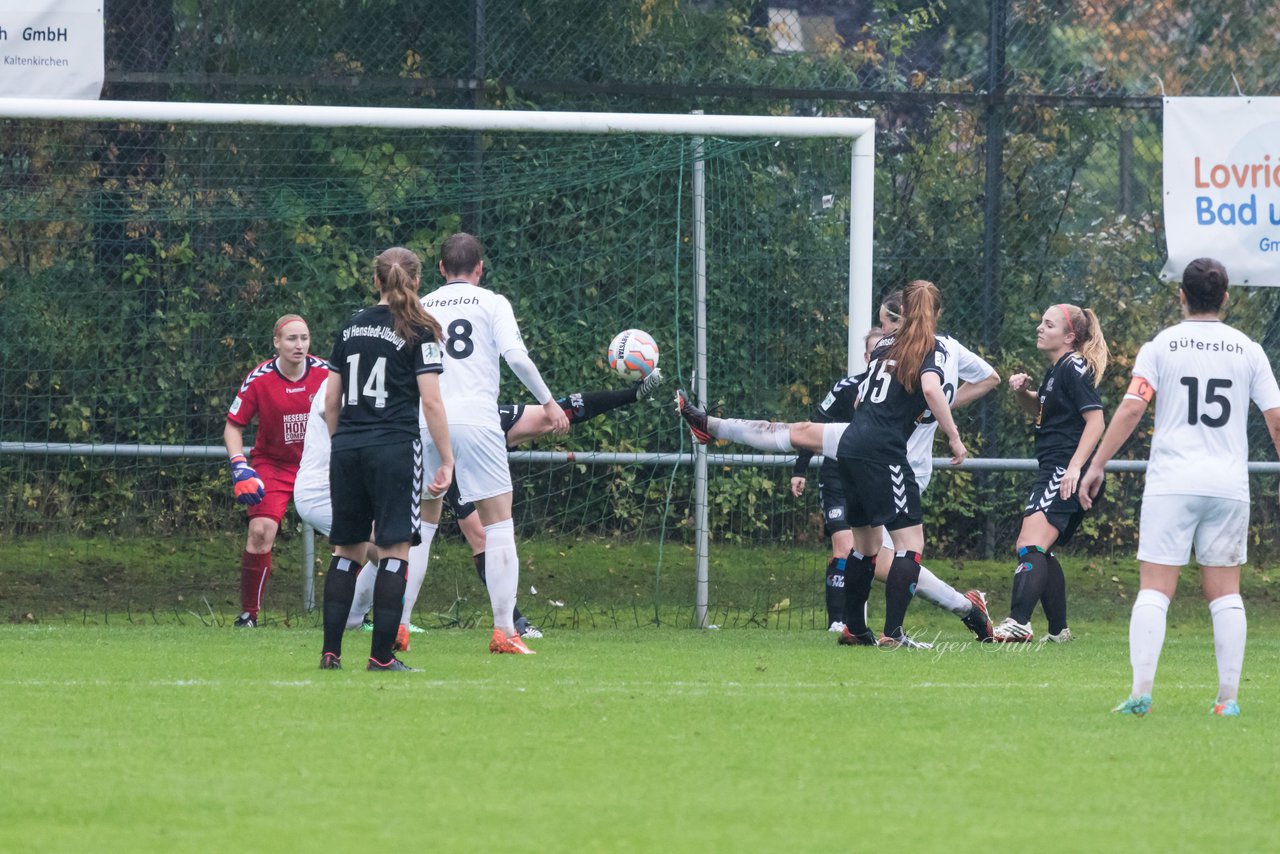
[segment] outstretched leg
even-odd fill
[[[808,450],[819,454],[823,453],[823,425],[812,422],[778,422],[710,417],[703,408],[693,404],[684,390],[677,390],[675,399],[678,413],[684,418],[695,440],[705,445],[715,438],[747,445],[758,450],[792,452],[798,449]]]

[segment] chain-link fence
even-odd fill
[[[1109,407],[1117,400],[1138,345],[1177,314],[1174,294],[1156,278],[1164,255],[1160,200],[1160,94],[1228,95],[1269,91],[1280,48],[1280,9],[1262,3],[1112,4],[1094,1],[873,3],[792,0],[776,6],[743,0],[446,0],[429,3],[353,1],[289,5],[231,0],[108,0],[105,99],[564,110],[869,115],[878,119],[875,276],[878,294],[913,278],[932,278],[945,292],[945,329],[987,356],[1003,374],[1044,369],[1034,347],[1034,321],[1048,304],[1067,301],[1098,309],[1115,356],[1102,390]],[[11,242],[0,265],[8,293],[43,270],[112,288],[126,333],[132,320],[206,297],[214,273],[190,281],[184,253],[203,251],[148,231],[137,200],[164,201],[173,179],[163,128],[95,126],[83,178],[95,185],[92,244],[81,245],[79,268],[61,266],[57,241],[76,230],[34,217],[36,236],[23,248]],[[939,547],[961,554],[1004,554],[1020,507],[1020,475],[940,475],[927,504]],[[803,349],[804,381],[782,370],[762,397],[746,389],[727,390],[713,402],[733,413],[799,418],[845,368],[840,310],[829,316],[831,347]],[[775,310],[770,330],[744,329],[737,334],[773,336],[815,320],[786,310],[814,302],[814,293],[781,302],[771,293],[770,266],[782,271],[792,294],[808,260],[768,236],[736,241],[728,219],[721,230],[722,251],[755,277],[736,293]],[[309,221],[304,201],[281,194],[263,216],[291,217],[300,259],[338,233],[346,244],[380,246],[395,234],[356,220],[369,205],[322,199],[336,221]],[[288,274],[261,267],[260,233],[246,220],[219,259],[257,298],[243,324],[262,326],[288,302]],[[68,437],[87,416],[72,410],[41,412],[39,398],[22,398],[24,383],[57,381],[53,368],[19,362],[24,346],[10,342],[5,353],[5,440],[13,437],[19,419],[55,426],[49,435]],[[807,528],[785,490],[785,470],[738,473],[725,494],[786,525],[742,525],[733,532],[746,542],[771,540],[781,528]],[[999,390],[961,415],[961,427],[985,457],[1029,457],[1031,442],[1021,417]],[[44,125],[39,146],[26,143],[6,124],[0,183],[15,198],[40,181],[47,164],[30,154],[74,148],[68,129]],[[171,383],[188,383],[194,403],[165,424],[189,441],[216,440],[220,427],[216,392],[199,392],[200,372],[184,369],[178,341]],[[519,151],[477,133],[441,140],[434,155],[473,177]],[[1136,522],[1135,479],[1118,479],[1111,510],[1094,518],[1091,542],[1104,549],[1130,543]],[[1273,350],[1280,332],[1276,292],[1256,289],[1233,298],[1231,319]],[[485,233],[518,224],[483,195],[458,200],[456,215],[427,222],[425,243],[452,226]],[[297,133],[285,143],[322,173],[332,145]],[[367,177],[393,162],[403,149],[368,151],[345,139]],[[794,196],[821,200],[827,175],[800,172]],[[15,486],[8,493],[5,526],[36,505]],[[343,281],[364,275],[346,256],[316,262]],[[220,316],[213,312],[204,345],[217,350]],[[237,155],[220,143],[207,153],[211,162]],[[658,254],[664,264],[677,265],[674,243]],[[1258,522],[1271,522],[1270,506],[1258,501]],[[24,334],[6,308],[9,335]],[[1263,430],[1254,429],[1259,455],[1266,454]],[[817,506],[807,502],[800,514],[813,522]],[[54,465],[58,478],[84,476]],[[287,157],[281,147],[254,156]],[[232,348],[236,366],[251,355]],[[1132,453],[1145,456],[1142,435]]]

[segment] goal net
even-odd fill
[[[730,135],[706,118],[706,132],[654,122],[648,133],[595,122],[571,133],[568,114],[547,114],[558,130],[486,128],[479,118],[517,114],[454,113],[474,127],[382,126],[378,117],[429,111],[270,108],[221,120],[217,105],[88,105],[102,115],[32,117],[32,107],[7,103],[0,146],[0,197],[6,220],[0,243],[0,536],[22,544],[31,569],[58,567],[79,550],[96,549],[113,602],[129,599],[130,565],[144,559],[172,568],[174,601],[204,595],[219,565],[231,590],[245,530],[232,498],[221,440],[226,409],[245,373],[271,355],[271,329],[279,315],[298,312],[311,324],[314,354],[325,358],[341,320],[371,299],[372,256],[389,245],[405,245],[424,258],[424,292],[434,280],[439,243],[456,230],[474,231],[487,246],[486,285],[511,299],[533,358],[556,395],[631,387],[607,367],[605,347],[618,330],[642,327],[657,339],[667,380],[655,399],[623,407],[512,451],[517,528],[530,556],[617,546],[635,547],[601,572],[598,590],[582,581],[557,593],[554,560],[531,557],[521,598],[617,610],[695,607],[698,508],[692,448],[668,401],[677,384],[705,391],[713,408],[753,417],[803,418],[848,362],[852,138],[833,135],[816,119],[807,138],[785,120],[770,134],[767,119]],[[789,468],[742,464],[713,446],[706,481],[706,536],[712,542],[746,547],[821,535],[813,497],[798,502],[787,493]],[[459,599],[486,610],[465,548],[446,539],[436,549],[422,608],[458,611]],[[275,548],[277,573],[267,605],[300,605],[292,570],[305,568],[298,522],[291,510]],[[699,290],[705,270],[705,366],[696,377]],[[504,372],[503,403],[534,403],[512,374]],[[205,610],[226,610],[217,587]],[[817,606],[821,582],[804,594]]]

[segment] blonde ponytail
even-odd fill
[[[1065,312],[1070,322],[1070,330],[1074,336],[1073,350],[1083,359],[1093,374],[1095,388],[1100,384],[1109,360],[1109,349],[1105,340],[1097,315],[1090,309],[1085,309],[1069,304],[1061,304],[1060,308]]]

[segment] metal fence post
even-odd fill
[[[988,354],[998,352],[1000,337],[1000,315],[998,302],[1001,274],[1000,270],[1001,232],[1001,188],[1007,88],[1006,79],[1006,58],[1007,0],[989,0],[990,25],[988,59],[987,100],[985,121],[986,149],[984,184],[983,287],[981,298],[981,314],[984,345]],[[991,430],[996,421],[992,408],[993,402],[988,395],[980,401],[979,426],[982,437],[981,454],[986,457],[997,456],[1000,452]],[[984,530],[983,554],[985,559],[993,559],[995,552],[995,514],[987,514]],[[991,491],[989,484],[984,484],[983,492],[989,496]]]

